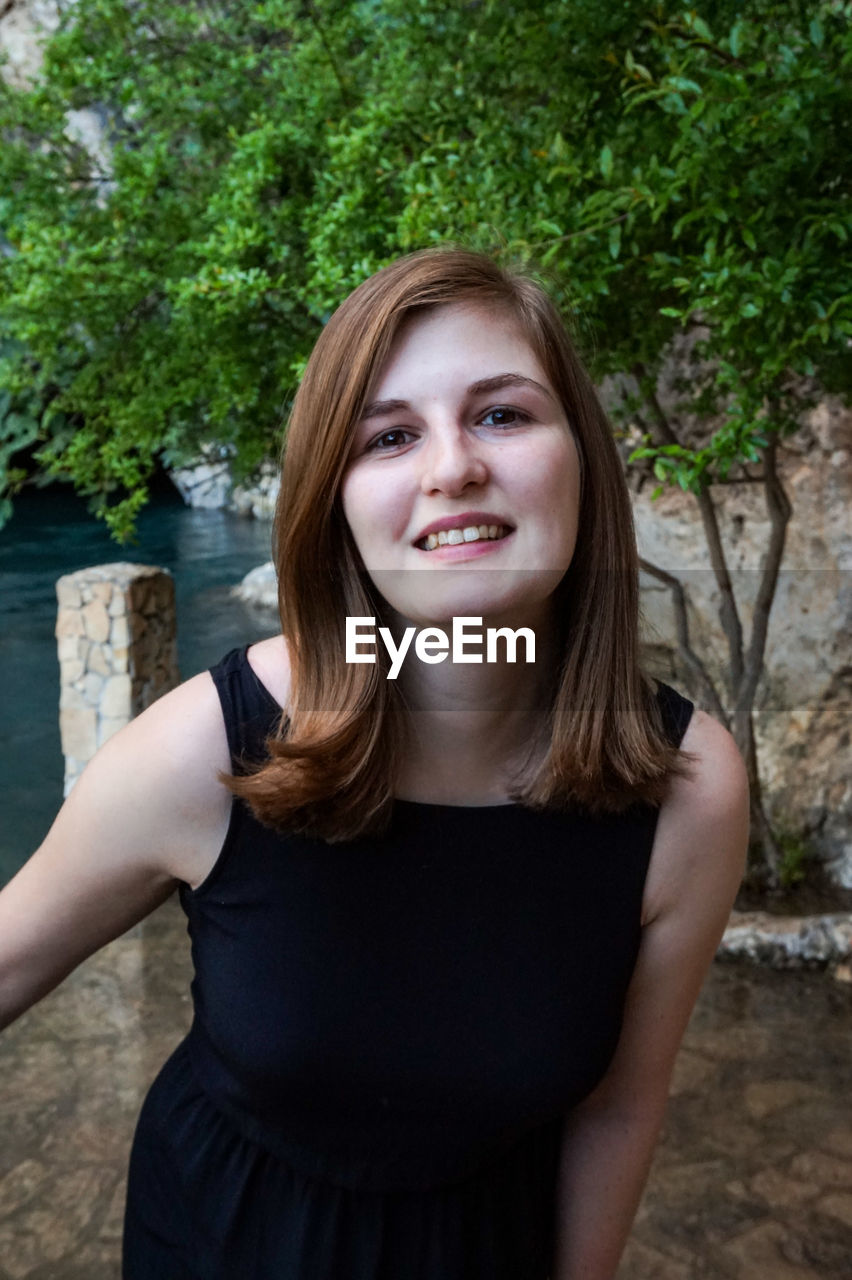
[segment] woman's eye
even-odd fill
[[[528,420],[528,415],[517,409],[503,406],[493,408],[486,413],[481,420],[483,425],[499,427],[512,426]]]
[[[410,434],[403,429],[398,428],[386,431],[375,438],[368,447],[370,450],[381,451],[388,451],[394,448],[399,447],[406,442],[401,438]]]

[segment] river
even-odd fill
[[[270,615],[257,613],[232,598],[229,591],[251,567],[270,558],[270,525],[222,512],[186,508],[176,494],[160,493],[140,517],[137,544],[123,548],[112,540],[104,526],[88,514],[85,503],[61,486],[25,493],[16,502],[13,518],[0,533],[0,767],[0,885],[6,882],[45,835],[62,797],[63,764],[58,725],[59,672],[54,631],[56,612],[55,581],[59,576],[91,565],[122,560],[158,565],[173,572],[176,589],[180,672],[184,679],[214,663],[232,647],[272,633],[276,626]]]

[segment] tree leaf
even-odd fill
[[[614,260],[618,258],[620,250],[622,230],[621,223],[610,226],[608,238],[608,244],[610,257]]]
[[[600,150],[599,163],[600,171],[605,180],[609,180],[612,176],[613,170],[613,154],[611,149],[607,144]]]
[[[743,30],[743,22],[737,21],[731,29],[729,37],[729,44],[730,50],[734,58],[739,58],[742,50],[742,45],[741,41]]]

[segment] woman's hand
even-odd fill
[[[749,796],[745,767],[730,734],[708,715],[695,710],[681,747],[698,756],[690,777],[676,779],[661,809],[644,893],[642,941],[627,998],[621,1035],[612,1063],[597,1089],[566,1117],[557,1204],[556,1247],[552,1280],[613,1280],[640,1199],[663,1118],[675,1058],[703,980],[717,948],[743,874],[748,835]]]
[[[0,1027],[5,1026],[51,990],[86,957],[139,921],[168,897],[179,880],[199,884],[214,862],[227,830],[232,797],[217,779],[217,770],[231,768],[219,698],[209,674],[203,673],[163,697],[108,741],[87,766],[58,815],[43,843],[0,895]]]

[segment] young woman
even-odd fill
[[[615,1274],[660,1129],[675,1054],[739,884],[747,835],[747,787],[742,763],[728,733],[677,693],[644,678],[638,664],[637,565],[628,497],[608,424],[553,307],[538,285],[461,249],[414,253],[376,274],[345,301],[319,337],[289,425],[276,536],[283,635],[239,651],[169,694],[109,742],[87,768],[42,846],[0,897],[0,1018],[10,1022],[86,957],[179,889],[193,939],[195,1024],[152,1085],[137,1128],[130,1165],[124,1251],[125,1278],[299,1280],[603,1280]],[[439,634],[466,617],[467,644],[453,656]],[[375,643],[347,651],[347,618]],[[490,653],[470,637],[503,628]]]

